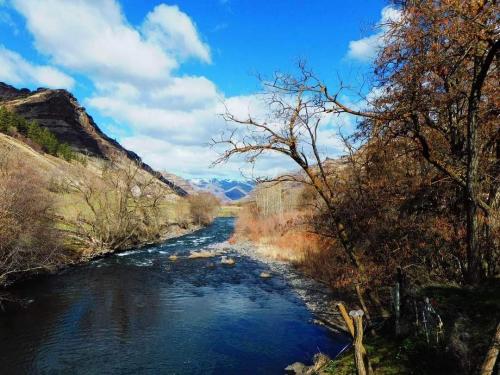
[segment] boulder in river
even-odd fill
[[[264,271],[262,272],[261,272],[259,276],[262,278],[271,278],[272,276],[273,275],[269,272]]]
[[[228,265],[234,265],[236,263],[234,259],[231,258],[226,256],[222,256],[221,259],[221,264]]]
[[[168,257],[170,258],[169,259],[170,261],[174,261],[178,260],[178,256],[176,255],[172,255]]]
[[[190,259],[210,258],[215,257],[217,254],[215,252],[209,251],[201,251],[197,252],[191,252],[189,256],[187,257]]]

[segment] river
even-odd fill
[[[21,284],[12,290],[15,295],[32,301],[25,309],[0,315],[0,374],[284,374],[283,368],[296,361],[310,362],[314,354],[320,352],[333,356],[346,345],[346,339],[312,323],[313,316],[282,274],[265,280],[258,275],[269,268],[266,264],[229,250],[229,254],[237,263],[231,267],[220,264],[220,258],[202,259],[187,259],[184,255],[227,240],[233,231],[234,220],[230,218],[219,218],[211,226],[179,238],[168,240],[159,245],[118,254],[65,270],[58,275],[45,277]],[[168,260],[172,254],[180,255],[177,261]]]

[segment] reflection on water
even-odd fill
[[[267,266],[251,259],[232,254],[237,261],[235,267],[226,267],[219,264],[216,259],[180,259],[173,263],[167,258],[173,254],[181,255],[227,239],[233,230],[233,219],[218,219],[211,227],[151,248],[127,252],[93,262],[85,266],[70,269],[60,275],[37,280],[17,288],[16,293],[23,297],[33,298],[34,302],[25,310],[0,317],[0,374],[43,373],[100,374],[116,373],[213,374],[281,374],[285,366],[296,361],[309,361],[318,350],[333,355],[344,345],[345,338],[333,336],[323,329],[310,323],[311,315],[302,303],[281,277],[263,280],[258,276]],[[216,268],[210,267],[210,262],[216,262]]]

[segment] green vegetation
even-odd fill
[[[490,318],[500,316],[500,280],[492,280],[480,287],[470,288],[446,285],[438,285],[422,288],[420,292],[422,296],[428,296],[439,311],[444,323],[445,338],[437,345],[433,340],[429,345],[424,334],[412,334],[396,338],[389,332],[382,331],[377,337],[368,336],[365,343],[372,365],[376,373],[385,374],[448,374],[460,373],[460,369],[466,368],[470,372],[474,372],[474,366],[484,355],[495,330],[496,324],[495,320]],[[335,360],[330,362],[325,370],[327,373],[343,375],[356,374],[354,363],[354,355],[351,351]],[[462,351],[465,347],[469,349]]]
[[[45,152],[51,155],[60,157],[68,161],[77,159],[77,155],[73,152],[68,144],[59,142],[55,135],[47,129],[42,127],[35,121],[29,121],[11,111],[8,110],[4,107],[0,107],[0,132],[11,135],[20,134],[26,137],[40,147]]]

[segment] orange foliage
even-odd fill
[[[247,207],[242,212],[237,220],[235,232],[230,242],[234,243],[238,241],[249,241],[258,245],[261,253],[274,259],[292,261],[296,262],[302,260],[306,254],[317,251],[324,240],[316,234],[309,231],[306,225],[303,224],[305,215],[298,211],[292,211],[266,217],[258,216]]]

